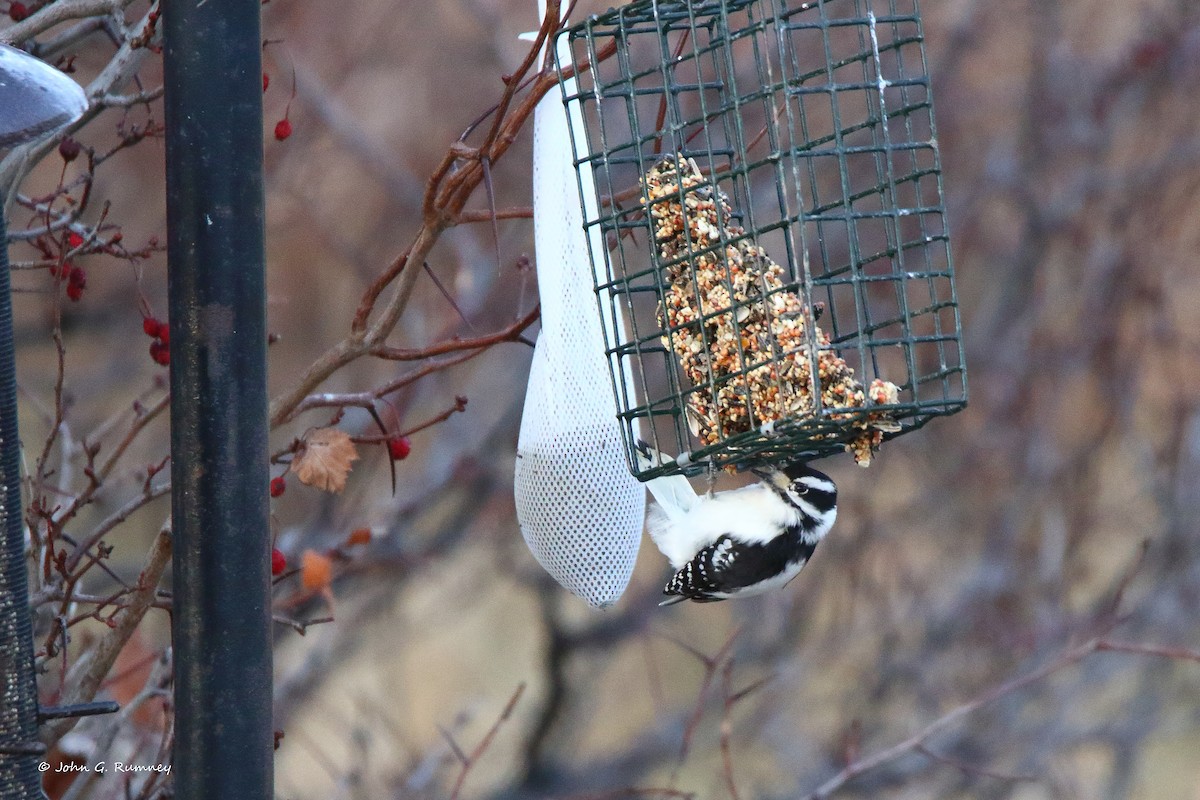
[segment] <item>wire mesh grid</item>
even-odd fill
[[[966,380],[922,30],[916,0],[818,0],[800,4],[771,0],[668,2],[636,2],[570,27],[558,70],[578,76],[575,91],[564,90],[564,101],[576,111],[571,132],[578,167],[594,172],[596,192],[580,192],[592,255],[615,395],[630,467],[638,477],[824,456],[850,448],[861,464],[878,443],[960,409],[967,403]],[[640,439],[677,458],[674,464],[639,466],[634,449]]]

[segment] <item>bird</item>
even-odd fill
[[[675,572],[662,592],[669,597],[659,605],[670,605],[688,600],[702,603],[756,595],[780,588],[795,578],[837,519],[837,489],[831,477],[798,460],[780,467],[770,465],[750,468],[762,480],[741,488],[698,496],[685,476],[679,475],[656,477],[646,483],[655,500],[647,514],[647,530],[659,550],[666,556]],[[645,466],[655,466],[649,448],[639,448]]]

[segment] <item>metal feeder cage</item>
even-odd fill
[[[565,30],[557,69],[578,76],[574,92],[564,87],[577,168],[594,173],[595,192],[580,191],[619,417],[631,471],[639,478],[819,457],[849,449],[864,464],[879,443],[965,407],[966,380],[921,22],[916,0],[862,0],[671,2],[647,0],[609,11]],[[669,463],[638,461],[639,440],[676,459]]]

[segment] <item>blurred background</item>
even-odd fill
[[[364,448],[342,496],[292,485],[273,502],[278,547],[294,564],[305,549],[327,551],[364,526],[373,536],[336,563],[331,602],[280,589],[280,611],[299,618],[336,617],[304,632],[278,625],[276,660],[277,795],[281,798],[810,797],[843,768],[910,738],[957,708],[967,712],[836,789],[832,797],[1200,800],[1200,663],[1185,657],[1077,649],[1100,631],[1113,642],[1200,649],[1200,104],[1200,6],[1190,0],[922,1],[970,384],[969,408],[886,445],[868,470],[839,455],[820,464],[840,485],[839,521],[800,578],[780,593],[713,605],[656,606],[668,566],[647,540],[627,594],[609,610],[595,612],[550,581],[525,548],[513,515],[512,468],[531,348],[509,342],[394,395],[395,424],[409,428],[468,397],[467,411],[411,436],[411,455],[397,463],[394,495],[384,447]],[[537,26],[534,2],[510,0],[331,4],[274,1],[264,5],[269,276],[272,394],[282,391],[346,331],[365,286],[409,243],[420,223],[423,186],[450,144],[493,104],[528,48],[516,36]],[[457,306],[425,274],[390,343],[407,348],[502,329],[535,303],[531,220],[505,219],[450,229],[430,256],[429,268]],[[77,425],[95,424],[127,399],[104,400],[162,372],[141,352],[139,294],[165,314],[165,257],[158,253],[130,267],[96,259],[85,300],[66,310],[68,387]],[[131,241],[163,233],[161,141],[125,152],[96,185]],[[22,305],[22,389],[34,399],[53,391],[46,305],[32,276]],[[497,208],[530,206],[531,125],[490,173]],[[124,526],[114,558],[134,576],[166,504]],[[353,392],[388,381],[406,367],[365,361],[335,374],[324,389]],[[136,646],[153,655],[164,646],[166,614],[147,617]],[[328,409],[276,430],[275,448],[329,419]],[[88,130],[111,138],[120,116],[110,112]],[[57,181],[62,162],[47,162],[28,182]],[[271,131],[286,114],[294,133],[278,142]],[[165,422],[144,458],[165,452]],[[580,0],[575,19],[607,6]],[[481,190],[467,208],[488,208]]]

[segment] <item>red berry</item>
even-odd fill
[[[159,324],[157,335],[158,340],[160,341],[165,345],[169,345],[170,339],[170,332],[169,325],[165,322]]]
[[[288,138],[292,133],[292,125],[289,119],[285,117],[276,124],[274,131],[274,135],[277,140],[282,141]]]
[[[80,247],[84,242],[83,237],[77,233],[71,232],[68,236],[68,246],[73,249]]]
[[[394,460],[402,460],[408,457],[411,451],[411,443],[408,437],[396,437],[388,440],[388,447],[390,456]]]
[[[160,326],[164,325],[154,317],[144,317],[143,322],[143,331],[148,336],[157,338],[159,336]]]
[[[169,365],[170,361],[170,354],[169,347],[160,341],[156,340],[150,344],[149,350],[150,355],[153,360],[160,365],[165,366]]]
[[[264,72],[262,75],[263,91],[267,91],[269,84],[270,80],[268,74]]]
[[[15,1],[10,3],[9,10],[9,16],[14,22],[18,22],[24,19],[28,16],[28,10],[24,3]]]
[[[284,494],[286,487],[285,477],[279,475],[278,477],[272,478],[270,482],[270,497],[278,497]]]
[[[66,137],[59,143],[58,152],[65,162],[71,162],[78,156],[81,150],[81,146],[77,141],[70,137]]]
[[[273,576],[278,576],[284,572],[287,566],[286,556],[277,548],[273,548],[271,554],[271,571]]]
[[[74,267],[70,269],[68,280],[69,282],[66,292],[67,296],[73,301],[77,301],[81,298],[83,291],[86,287],[86,274],[82,268]]]

